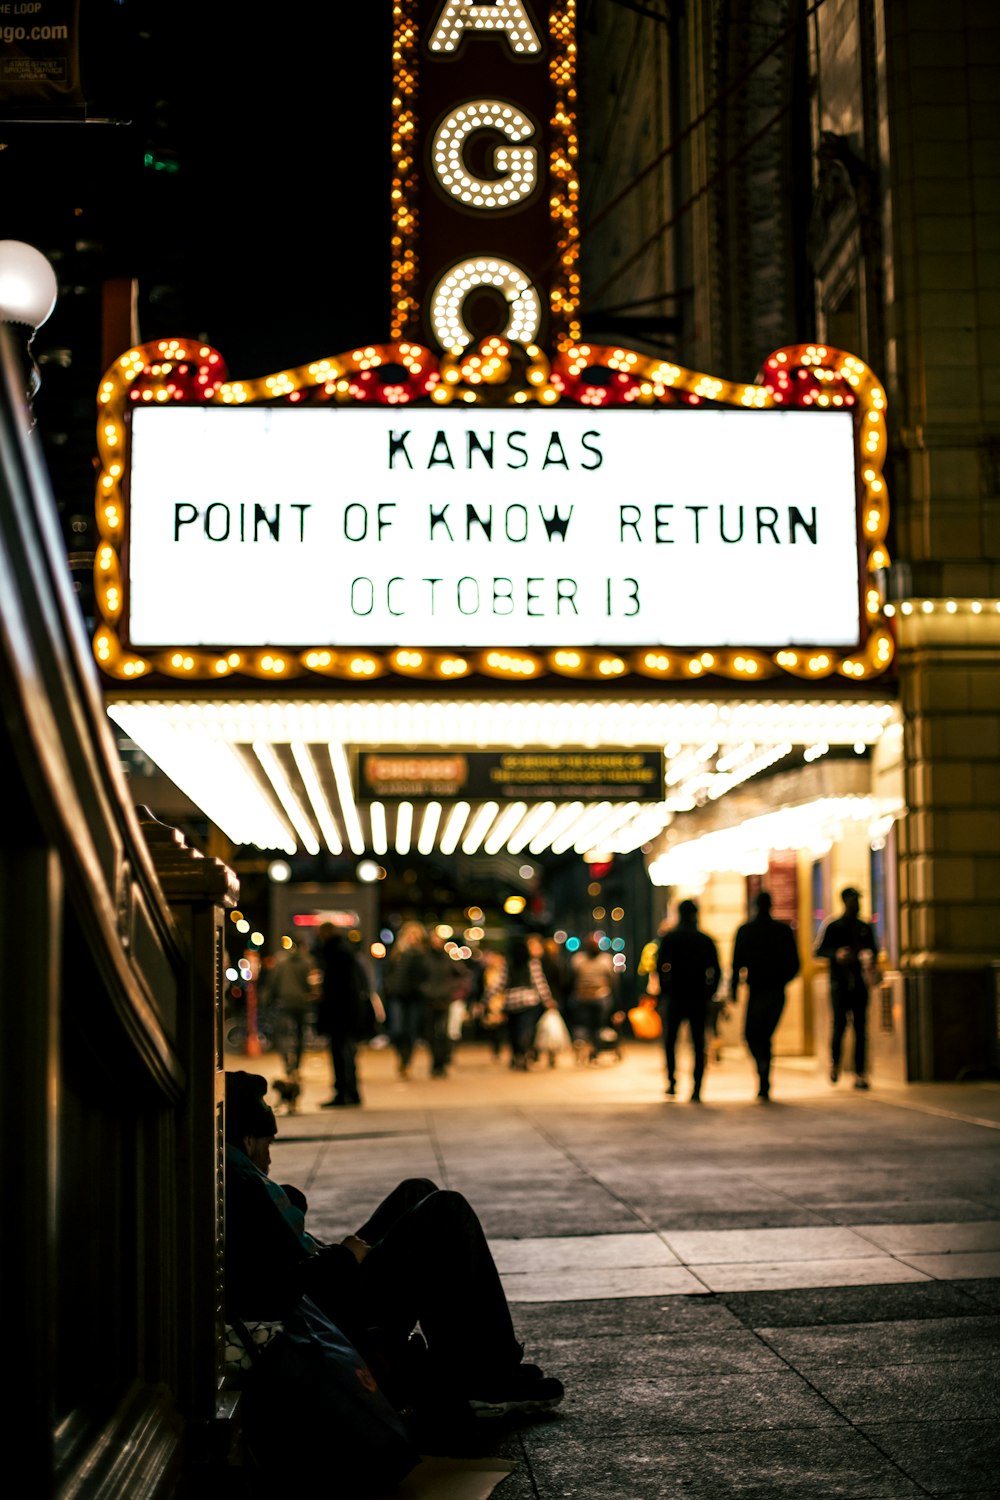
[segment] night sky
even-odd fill
[[[191,0],[89,0],[82,8],[81,49],[89,123],[0,122],[0,238],[24,239],[53,256],[62,285],[58,308],[36,343],[71,346],[79,370],[96,316],[80,316],[108,276],[139,279],[141,338],[204,336],[224,354],[232,375],[252,377],[389,336],[391,15],[389,0],[250,8]],[[170,171],[143,168],[145,155],[169,161]]]
[[[256,9],[205,4],[192,11],[165,6],[158,22],[176,57],[167,132],[178,134],[186,223],[177,238],[184,310],[195,325],[180,332],[203,333],[224,354],[233,375],[253,377],[389,336],[391,13],[389,0],[366,0],[360,4]]]

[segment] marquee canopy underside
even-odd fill
[[[371,854],[485,853],[540,856],[575,850],[580,856],[627,852],[652,844],[677,815],[715,801],[790,757],[811,761],[840,746],[861,754],[876,744],[897,715],[891,700],[735,700],[723,702],[585,698],[497,697],[477,699],[421,698],[343,701],[301,699],[109,701],[108,712],[117,727],[235,843],[286,852]],[[354,750],[664,750],[666,776],[659,801],[371,801],[360,797],[351,769]],[[886,811],[872,798],[850,814],[875,819]],[[800,817],[794,837],[813,837]]]

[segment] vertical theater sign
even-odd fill
[[[391,338],[258,378],[230,376],[221,351],[181,338],[128,349],[100,384],[96,658],[111,678],[399,679],[698,678],[710,673],[755,682],[771,677],[872,679],[889,667],[893,650],[878,583],[886,564],[885,395],[868,367],[852,354],[811,344],[773,351],[751,385],[579,337],[575,5],[396,0],[394,35]],[[232,567],[256,605],[236,620],[217,581]]]

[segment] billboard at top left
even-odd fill
[[[13,121],[50,120],[81,117],[86,103],[81,76],[80,47],[80,0],[13,0],[0,6],[0,118]]]

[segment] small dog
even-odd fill
[[[284,1106],[284,1112],[289,1115],[298,1114],[298,1102],[301,1092],[301,1087],[296,1078],[273,1079],[272,1088],[279,1098],[280,1104]]]

